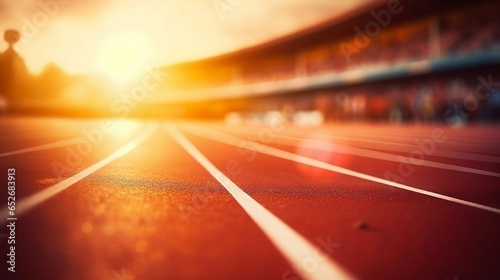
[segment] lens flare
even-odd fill
[[[298,143],[295,149],[295,153],[299,155],[342,167],[346,167],[350,164],[351,159],[346,150],[347,147],[335,144],[335,141],[329,138],[320,136],[318,137],[313,137],[302,140]],[[318,177],[323,175],[327,172],[332,175],[331,172],[321,169],[298,163],[295,164],[297,170],[301,173],[309,177]]]

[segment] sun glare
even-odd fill
[[[123,139],[124,137],[128,137],[134,134],[139,126],[139,122],[132,120],[118,119],[120,120],[111,120],[112,124],[113,133],[112,134],[113,138],[118,139]]]
[[[100,53],[98,61],[98,67],[101,72],[107,75],[119,84],[126,84],[132,82],[140,77],[150,63],[151,63],[152,55],[150,40],[144,34],[134,31],[127,31],[118,34],[110,38],[105,43]]]

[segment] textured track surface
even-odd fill
[[[283,124],[227,126],[221,123],[116,121],[13,118],[0,118],[2,133],[0,139],[1,217],[0,254],[2,279],[108,279],[120,280],[143,279],[350,279],[499,279],[500,272],[500,128],[496,126],[470,126],[456,129],[442,125],[405,125],[395,126],[379,124],[329,125],[312,128],[304,128]],[[7,217],[16,217],[15,239],[16,273],[7,272],[8,237]],[[9,216],[7,205],[8,168],[15,168],[16,206],[14,216]]]

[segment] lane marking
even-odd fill
[[[58,148],[77,143],[78,139],[80,138],[72,138],[70,139],[64,140],[50,143],[32,147],[27,148],[13,151],[9,152],[1,153],[0,156],[1,157],[9,156],[19,154],[32,152],[41,151],[45,150]]]
[[[142,132],[131,141],[107,157],[74,175],[33,195],[19,201],[16,208],[16,217],[20,216],[47,200],[66,189],[72,185],[85,178],[101,168],[127,154],[136,148],[150,137],[157,129],[158,125],[150,122]],[[0,220],[4,220],[9,217],[7,208],[0,217]]]
[[[348,141],[356,143],[355,146],[361,147],[365,147],[368,145],[361,142],[370,143],[369,147],[382,150],[386,150],[394,152],[409,153],[417,147],[413,144],[411,144],[374,140],[357,138],[337,135],[302,132],[298,131],[287,131],[287,134],[294,135],[312,137],[325,136],[334,139]],[[435,156],[457,159],[466,159],[476,161],[496,163],[500,163],[500,157],[495,155],[487,155],[478,153],[466,152],[455,150],[438,150],[432,155]],[[225,131],[227,132],[230,129],[212,124],[213,129]],[[248,133],[248,130],[244,130],[241,128],[236,128],[243,132]],[[478,145],[482,147],[485,145]]]
[[[358,132],[361,130],[373,130],[373,125],[369,125],[367,126],[362,126],[358,128],[353,128],[349,130],[344,130],[345,132],[350,134],[353,133],[362,136],[362,135],[380,137],[385,137],[389,136],[391,138],[395,137],[402,139],[409,138],[413,139],[418,138],[425,138],[429,136],[435,128],[446,129],[452,135],[448,135],[452,138],[458,138],[468,140],[479,140],[484,142],[488,142],[496,147],[495,143],[496,144],[500,138],[496,134],[494,138],[489,138],[493,135],[483,135],[479,136],[474,134],[458,135],[454,132],[458,132],[461,130],[456,130],[447,126],[429,126],[423,127],[417,131],[417,127],[407,126],[410,130],[406,137],[402,137],[400,132],[396,132],[391,128],[387,128],[384,130],[377,128],[378,134]],[[334,133],[338,130],[336,127],[330,127],[326,126],[326,131]],[[454,142],[452,143],[465,144],[469,144],[476,145],[475,143],[465,142],[459,141],[461,142]],[[324,127],[320,127],[319,130],[324,132],[325,128]],[[313,131],[317,131],[317,128],[313,128]]]
[[[225,188],[252,219],[273,243],[276,247],[304,279],[355,279],[353,277],[298,233],[252,198],[242,190],[216,167],[188,140],[176,126],[170,123],[164,127],[170,135],[203,167]],[[318,264],[316,269],[307,269],[303,264],[312,257],[316,258]]]
[[[474,161],[500,163],[500,157],[475,153],[457,151],[453,150],[437,150],[430,156],[435,156],[451,158],[456,159],[466,159]],[[411,148],[416,149],[416,145],[404,144],[393,142],[387,142],[387,144],[374,147],[377,149],[383,150],[387,150],[393,152],[398,152],[408,154],[413,150],[402,148],[398,148],[395,146],[406,146]],[[327,137],[331,139],[336,139],[351,140],[354,142],[358,141],[369,142],[375,142],[371,140],[342,137],[337,135],[319,134],[314,134],[302,133],[287,131],[288,135],[300,135],[310,137]],[[227,128],[219,127],[212,125],[212,128],[215,130],[229,132],[227,131],[232,131]],[[294,137],[297,139],[303,139],[296,136],[288,136],[283,133],[275,133],[278,135],[285,137]],[[361,149],[365,149],[363,144],[356,144],[351,147],[356,147]],[[239,129],[240,133],[249,133],[248,130],[242,130],[236,127],[237,131]],[[374,146],[375,145],[370,145],[370,151]],[[254,129],[253,131],[259,131]]]
[[[189,132],[201,137],[234,146],[239,147],[243,142],[250,143],[255,146],[255,151],[265,154],[303,164],[330,171],[335,172],[370,181],[417,193],[428,196],[444,200],[499,214],[500,214],[500,209],[495,208],[464,200],[424,190],[391,181],[366,174],[341,167],[335,165],[310,158],[261,144],[256,142],[244,139],[210,129],[202,129],[208,131],[207,133],[202,133],[198,127],[194,128],[190,125],[189,126],[185,126]],[[218,134],[220,136],[213,136]]]
[[[293,147],[297,146],[297,141],[306,140],[311,143],[318,143],[316,147],[320,147],[325,144],[333,145],[334,152],[356,156],[381,160],[396,162],[400,163],[399,157],[405,157],[399,155],[388,153],[362,148],[348,146],[315,139],[303,139],[296,137],[277,134],[275,137],[282,139],[280,140],[274,140],[273,142]],[[484,170],[449,164],[427,160],[424,159],[419,162],[413,162],[412,165],[421,166],[468,173],[496,177],[500,177],[500,173]],[[323,150],[319,148],[315,148],[313,149]],[[296,141],[290,141],[295,139]]]

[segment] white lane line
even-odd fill
[[[377,127],[377,134],[369,133],[363,133],[359,131],[366,130],[373,130],[373,126],[368,125],[368,126],[355,127],[349,130],[339,131],[351,134],[357,134],[360,136],[364,136],[386,137],[404,139],[408,137],[412,139],[419,138],[425,138],[432,133],[432,130],[436,127],[430,126],[423,127],[419,129],[411,125],[405,126],[411,130],[406,133],[406,137],[400,136],[402,132],[396,132],[392,129],[388,129],[382,130]],[[494,145],[494,147],[497,147],[498,137],[490,138],[489,139],[489,135],[466,134],[468,135],[460,135],[459,137],[461,141],[459,142],[454,142],[452,143],[469,144],[475,145],[474,143],[462,142],[462,140],[479,140]],[[319,128],[319,132],[327,132],[336,133],[339,129],[335,127],[328,126],[324,126]],[[444,125],[436,128],[438,128],[450,130],[450,127]],[[451,133],[450,138],[457,138],[457,133]],[[318,128],[312,128],[311,131],[318,131]],[[460,131],[458,130],[452,129],[455,131]]]
[[[312,138],[321,136],[333,139],[349,141],[355,143],[354,146],[372,148],[394,152],[409,153],[416,148],[415,144],[409,144],[393,142],[381,141],[367,139],[348,137],[332,134],[324,134],[301,132],[286,131],[287,134],[292,135],[296,135],[301,138],[306,137]],[[500,163],[500,157],[498,156],[481,154],[469,152],[464,152],[456,150],[436,150],[433,155],[434,156],[444,157],[463,160],[464,159],[483,162]],[[220,127],[212,125],[213,129],[221,131],[230,131],[225,127]],[[248,129],[236,128],[235,129],[245,133],[249,133]],[[255,132],[259,128],[253,128]],[[372,144],[362,144],[364,143],[370,143]],[[285,133],[279,133],[282,135]]]
[[[27,148],[13,151],[9,152],[1,153],[0,156],[1,157],[9,156],[19,154],[33,152],[45,150],[58,148],[70,145],[77,143],[77,142],[79,138],[72,138],[70,139],[64,140],[50,143],[32,147]]]
[[[387,142],[387,144],[381,145],[363,145],[358,142],[371,142],[375,143],[375,141],[364,139],[351,138],[341,137],[337,135],[317,134],[302,133],[287,131],[287,134],[292,135],[299,135],[302,137],[294,136],[287,136],[282,133],[276,134],[286,137],[295,137],[302,140],[304,136],[310,138],[327,137],[331,139],[348,140],[358,144],[351,145],[352,147],[357,146],[360,148],[367,147],[383,150],[387,150],[392,152],[409,153],[416,148],[416,145],[404,144],[393,142]],[[496,156],[475,153],[452,150],[436,150],[432,155],[435,156],[444,157],[463,160],[464,159],[475,161],[485,162],[500,163],[500,157]],[[221,127],[216,127],[212,125],[213,129],[220,131],[231,131],[227,128]],[[244,130],[237,128],[235,128],[243,133],[250,133],[248,129]],[[259,131],[256,128],[252,131]],[[402,146],[410,147],[408,148],[403,148]]]
[[[38,205],[49,199],[59,193],[103,167],[115,160],[125,155],[135,149],[152,135],[157,129],[158,125],[156,124],[150,123],[138,136],[124,146],[119,149],[109,156],[74,175],[54,185],[49,187],[18,202],[16,209],[16,217],[22,215]],[[8,210],[6,210],[1,214],[0,220],[5,220],[8,216]]]
[[[386,185],[405,190],[436,198],[464,205],[484,210],[498,214],[500,214],[500,209],[495,208],[456,198],[420,189],[373,176],[348,169],[310,158],[289,152],[237,137],[210,129],[202,129],[206,131],[206,133],[200,132],[198,127],[194,128],[191,125],[183,127],[195,135],[230,145],[239,147],[243,142],[254,144],[255,151],[288,160],[307,165],[326,170],[343,174],[362,179]]]
[[[304,279],[354,279],[352,276],[318,249],[298,233],[261,205],[242,190],[211,163],[178,129],[175,125],[169,124],[164,127],[170,135],[201,165],[228,191],[245,211],[267,236],[288,261]],[[313,256],[318,260],[318,266],[313,270],[303,267],[305,262]]]
[[[331,145],[335,152],[356,156],[381,160],[396,162],[401,163],[400,157],[404,157],[398,155],[361,148],[347,146],[339,144],[330,143],[332,142],[310,139],[306,139],[307,142],[317,144],[314,149],[320,150],[326,145]],[[424,159],[419,162],[412,162],[413,165],[449,170],[453,171],[462,172],[495,177],[500,177],[500,173],[484,170],[449,164],[427,160]],[[280,139],[273,141],[276,143],[293,147],[297,147],[297,141],[305,140],[297,137],[281,135],[274,136]]]

